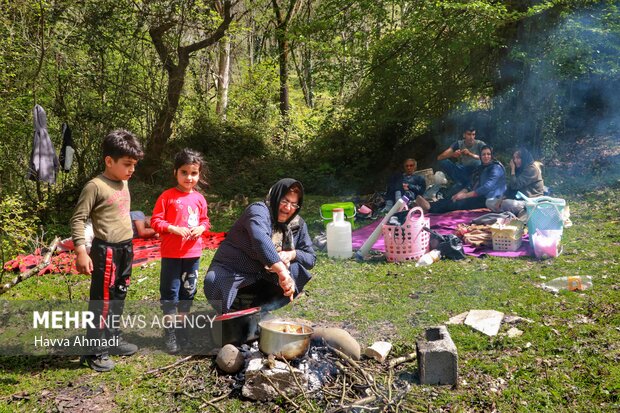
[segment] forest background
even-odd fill
[[[620,15],[617,1],[556,0],[501,1],[341,0],[11,0],[0,0],[0,230],[3,263],[17,252],[32,251],[32,240],[67,232],[66,224],[83,184],[101,170],[99,146],[103,135],[120,126],[138,134],[147,152],[131,185],[137,207],[147,210],[161,190],[171,184],[171,154],[185,145],[204,152],[208,161],[208,200],[261,195],[279,177],[292,176],[303,181],[308,193],[345,196],[370,193],[383,187],[386,177],[407,157],[417,157],[420,168],[432,167],[436,155],[462,134],[464,126],[475,125],[480,138],[493,145],[505,161],[516,144],[525,145],[548,166],[557,165],[560,152],[585,152],[584,142],[611,142],[593,147],[612,150],[611,157],[590,156],[586,164],[576,156],[564,172],[604,184],[606,171],[618,168],[620,64]],[[26,179],[33,136],[32,109],[38,103],[47,111],[49,135],[58,151],[61,144],[61,124],[68,123],[77,149],[71,171],[61,172],[55,185]]]

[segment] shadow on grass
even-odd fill
[[[79,362],[79,356],[75,355],[69,356],[59,356],[55,355],[35,356],[20,355],[16,356],[0,356],[0,371],[22,374],[27,373],[35,373],[50,369],[58,369],[75,370],[83,367]],[[11,384],[11,378],[0,378],[0,383],[7,384]]]

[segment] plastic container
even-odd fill
[[[441,254],[439,250],[432,250],[425,254],[417,261],[416,266],[417,267],[430,265],[440,260],[441,258]]]
[[[327,226],[333,219],[333,210],[341,207],[344,211],[345,219],[350,223],[352,228],[355,228],[354,221],[356,214],[356,208],[354,202],[338,202],[334,203],[322,204],[319,212],[325,226]]]
[[[352,249],[352,231],[350,222],[349,222],[344,219],[344,208],[335,208],[333,211],[333,220],[327,226],[327,253],[329,258],[346,259],[351,258],[353,254]]]
[[[382,229],[385,246],[385,255],[388,262],[392,262],[417,261],[422,256],[429,251],[430,234],[423,227],[430,227],[430,219],[424,216],[423,210],[419,207],[415,207],[409,211],[404,224],[400,225],[384,225]],[[419,218],[413,215],[419,212]]]
[[[541,259],[554,258],[560,255],[563,249],[561,244],[562,230],[543,230],[537,229],[536,232],[530,235],[530,243],[535,256]]]
[[[561,290],[576,291],[580,291],[585,290],[592,287],[592,276],[565,276],[556,278],[542,285],[543,289],[553,292],[557,293]]]
[[[378,226],[374,230],[361,247],[356,253],[356,260],[363,260],[368,254],[370,250],[377,240],[381,234],[384,226],[388,221],[395,213],[407,208],[409,200],[405,195],[397,201],[387,213]]]
[[[564,226],[564,215],[563,211],[566,206],[566,201],[561,198],[555,198],[544,196],[533,198],[529,198],[520,192],[515,196],[524,200],[528,217],[527,226],[529,235],[535,234],[537,230],[547,230],[562,231]]]

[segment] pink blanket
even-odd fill
[[[439,214],[427,214],[430,219],[432,229],[441,234],[454,233],[458,224],[469,224],[474,219],[489,212],[488,210],[475,210],[469,211],[462,210]],[[530,255],[529,241],[527,235],[524,235],[521,247],[515,251],[495,251],[487,247],[474,247],[470,245],[464,245],[464,252],[468,255],[478,257],[485,254],[504,257],[517,257]],[[352,235],[353,245],[354,250],[359,249],[382,220],[378,218],[376,221],[364,227],[354,231]],[[380,236],[371,249],[383,252],[385,252],[385,248],[383,236]]]

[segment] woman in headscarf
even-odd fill
[[[430,203],[420,196],[417,197],[416,204],[422,207],[425,211],[433,213],[441,213],[456,210],[468,210],[481,208],[485,208],[487,199],[500,198],[506,189],[505,171],[503,165],[493,157],[493,151],[490,146],[486,145],[481,148],[480,155],[481,164],[474,172],[472,179],[473,184],[469,187],[461,190],[450,198],[443,199]]]
[[[223,313],[258,306],[267,307],[271,309],[282,307],[301,291],[312,275],[307,271],[314,266],[316,258],[306,224],[299,214],[303,204],[303,187],[300,182],[290,178],[280,180],[271,187],[265,201],[254,203],[248,206],[232,227],[216,252],[206,275],[204,289],[206,297],[218,313]]]
[[[486,203],[487,207],[496,212],[505,211],[509,211],[518,216],[525,208],[525,202],[521,200],[516,200],[516,193],[520,192],[529,198],[541,197],[544,193],[544,184],[541,171],[530,152],[524,148],[520,148],[513,153],[510,163],[510,174],[508,178],[508,188],[503,197],[488,199]]]

